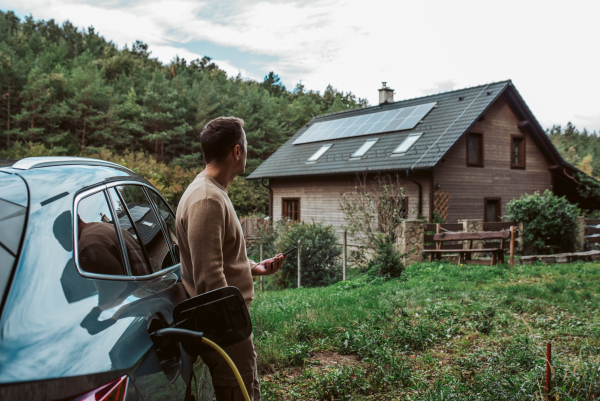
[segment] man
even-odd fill
[[[210,120],[201,134],[202,153],[206,167],[187,188],[177,208],[176,223],[177,235],[181,256],[182,281],[190,297],[227,286],[235,286],[240,290],[249,309],[254,293],[253,276],[269,275],[279,270],[285,259],[281,254],[256,264],[247,258],[244,238],[240,223],[227,193],[227,186],[239,175],[245,171],[247,143],[243,128],[244,120],[231,117]],[[256,354],[251,337],[224,349],[238,368],[251,399],[260,400],[259,386],[256,365]],[[242,400],[243,396],[233,373],[223,358],[214,351],[201,357],[210,369],[217,401]]]

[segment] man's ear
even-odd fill
[[[239,144],[235,146],[233,150],[233,156],[235,161],[237,161],[240,159],[241,155],[241,148]]]

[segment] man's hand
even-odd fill
[[[254,276],[261,276],[270,275],[276,273],[282,266],[286,258],[286,256],[279,254],[272,258],[262,261],[257,265],[255,267],[253,273]]]

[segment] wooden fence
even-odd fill
[[[253,240],[257,237],[259,225],[263,223],[264,218],[240,218],[240,222],[246,241],[249,242]]]
[[[600,228],[596,226],[600,225],[600,219],[585,219],[585,243],[591,244],[600,243],[600,234]]]

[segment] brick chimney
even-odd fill
[[[394,102],[393,98],[394,90],[386,86],[387,82],[382,82],[383,85],[381,89],[379,89],[379,103],[380,105],[388,103],[392,103]]]

